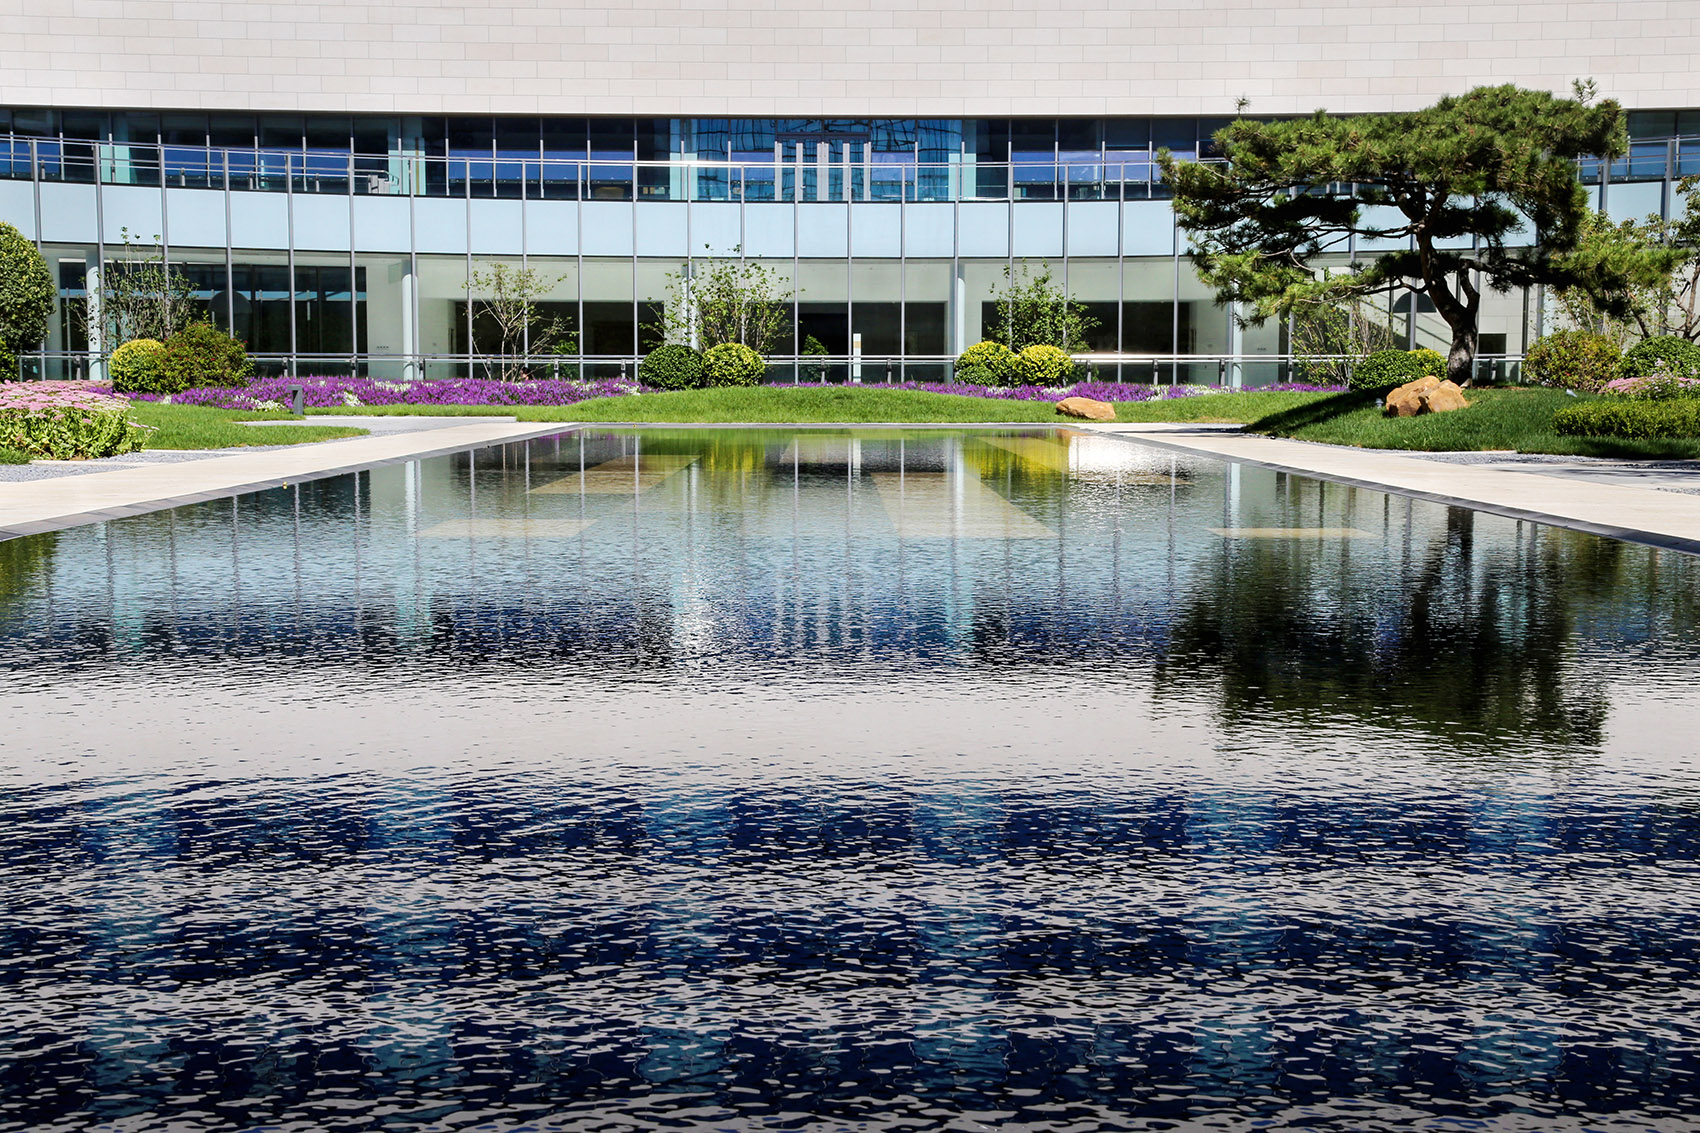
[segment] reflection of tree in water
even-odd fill
[[[1599,743],[1608,707],[1599,683],[1580,680],[1574,668],[1577,613],[1648,569],[1648,553],[1613,541],[1544,529],[1534,539],[1476,542],[1472,512],[1452,508],[1443,538],[1412,546],[1406,562],[1361,562],[1343,570],[1341,543],[1247,540],[1229,544],[1190,587],[1157,681],[1160,694],[1193,691],[1202,677],[1220,683],[1220,711],[1228,722],[1249,722],[1271,713],[1348,712],[1388,724],[1406,724],[1444,735],[1532,735],[1585,744]]]
[[[58,533],[50,533],[0,540],[0,617],[9,615],[13,606],[21,602],[37,582],[50,568],[57,545]]]

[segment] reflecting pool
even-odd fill
[[[1700,616],[1695,558],[1071,431],[652,430],[580,432],[0,543],[0,1130],[1246,1129],[1700,1130]]]

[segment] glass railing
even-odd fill
[[[856,202],[929,202],[1035,200],[1139,200],[1165,196],[1157,167],[1149,155],[1114,163],[919,163],[885,155],[871,162],[729,162],[698,160],[642,161],[517,157],[386,155],[78,142],[0,135],[0,178],[107,185],[316,194],[413,196],[447,198],[591,201]]]
[[[1118,161],[919,163],[884,154],[872,162],[728,162],[701,160],[642,161],[508,156],[363,155],[337,151],[296,151],[78,142],[0,135],[0,178],[72,183],[318,194],[408,196],[447,198],[586,201],[795,202],[1117,201],[1164,199],[1169,194],[1152,154],[1121,155]],[[1629,154],[1608,164],[1612,181],[1654,181],[1700,173],[1700,136],[1635,143]],[[1590,158],[1579,163],[1583,181],[1598,181],[1605,163]]]
[[[699,160],[637,161],[584,157],[367,155],[342,152],[85,142],[0,135],[0,178],[49,182],[317,194],[408,196],[448,198],[587,201],[796,202],[1119,201],[1167,198],[1168,192],[1152,154],[1119,154],[1116,161],[920,163],[895,155],[878,155],[872,162],[720,161]],[[1655,181],[1700,173],[1700,136],[1634,143],[1628,156],[1610,162],[1606,173],[1612,181]],[[1590,158],[1578,163],[1583,181],[1597,182],[1606,163]]]

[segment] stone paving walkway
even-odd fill
[[[1522,459],[1513,454],[1419,454],[1360,449],[1244,434],[1172,432],[1160,435],[1110,424],[1080,426],[1094,431],[1129,436],[1129,440],[1219,458],[1257,464],[1333,481],[1636,542],[1700,554],[1700,502],[1692,498],[1700,486],[1700,462],[1592,462],[1567,456],[1548,461]]]
[[[357,469],[555,434],[574,427],[564,423],[520,424],[510,419],[427,418],[357,418],[358,423],[412,421],[415,427],[395,426],[375,430],[371,436],[285,446],[267,446],[199,453],[137,454],[150,459],[120,463],[78,462],[61,474],[28,482],[0,482],[0,538],[58,529],[344,473]],[[341,423],[340,418],[319,418],[314,421]]]

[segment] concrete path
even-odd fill
[[[552,435],[575,428],[571,423],[524,424],[486,421],[467,425],[462,418],[454,424],[334,441],[211,456],[206,459],[132,466],[108,471],[20,483],[0,483],[0,538],[49,531],[339,474],[377,465],[413,460],[490,445]]]
[[[1157,435],[1112,424],[1081,426],[1093,431],[1128,436],[1139,443],[1271,467],[1335,482],[1448,504],[1700,555],[1700,502],[1685,492],[1596,479],[1586,465],[1571,474],[1569,464],[1502,466],[1448,463],[1411,456],[1251,435],[1169,433]]]

